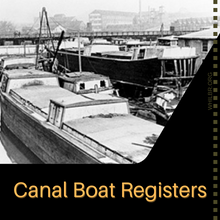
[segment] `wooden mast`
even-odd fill
[[[52,34],[51,33],[48,19],[46,9],[47,8],[43,7],[42,10],[40,21],[40,25],[39,36],[38,43],[36,49],[36,62],[35,67],[37,70],[38,66],[39,52],[39,48],[42,35],[43,19],[45,15],[46,22],[47,28],[47,29],[49,33],[49,37],[51,41],[54,52],[55,50],[55,49],[52,38]]]

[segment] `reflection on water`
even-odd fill
[[[42,164],[43,162],[34,154],[26,147],[23,144],[19,143],[19,140],[15,140],[15,138],[11,137],[7,137],[0,132],[0,164],[4,163],[5,164]]]
[[[5,149],[0,141],[0,164],[4,163],[5,164],[9,164],[14,163],[13,159],[8,156],[6,151],[5,150]]]

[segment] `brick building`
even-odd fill
[[[163,22],[164,13],[165,14],[163,5],[157,10],[154,8],[148,8],[148,11],[139,11],[138,13],[132,12],[111,11],[103,10],[95,10],[89,14],[89,22],[93,31],[122,31],[141,30],[145,30],[150,28],[157,27],[158,30]]]

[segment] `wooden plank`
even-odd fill
[[[193,59],[191,59],[191,60],[190,64],[191,62],[190,71],[190,75],[193,75]]]
[[[175,72],[176,75],[180,75],[179,74],[177,63],[177,60],[174,60]]]
[[[180,69],[179,76],[182,76],[182,62],[183,61],[179,60]]]
[[[187,72],[186,65],[186,59],[183,60],[184,68],[183,74],[185,77]]]

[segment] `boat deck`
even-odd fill
[[[72,82],[76,82],[83,81],[83,82],[95,80],[110,80],[109,77],[103,75],[92,73],[94,72],[87,72],[83,71],[85,72],[76,72],[66,73],[66,76],[60,76],[58,77],[66,81]]]
[[[130,159],[136,162],[140,162],[146,158],[150,151],[153,146],[144,142],[147,137],[150,137],[154,134],[158,135],[162,132],[163,127],[149,121],[144,120],[128,114],[129,115],[118,116],[108,117],[110,118],[102,117],[91,117],[70,121],[66,122],[67,125],[84,134],[90,138],[95,140],[100,143]]]
[[[74,97],[77,95],[57,86],[28,86],[30,87],[15,89],[13,89],[13,93],[17,94],[20,98],[21,97],[28,102],[44,111],[48,114],[50,100],[52,99],[64,97]]]

